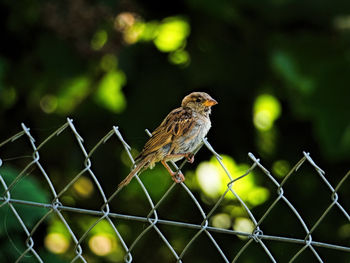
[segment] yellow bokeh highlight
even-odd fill
[[[187,66],[190,62],[190,56],[188,52],[184,50],[187,38],[190,33],[190,26],[187,20],[182,17],[177,16],[164,18],[162,21],[150,21],[146,22],[139,16],[134,13],[128,12],[122,12],[115,17],[114,24],[114,28],[121,33],[126,44],[133,44],[142,41],[148,42],[152,40],[157,49],[163,52],[169,53],[168,58],[170,63],[180,66]]]
[[[104,30],[98,30],[94,35],[91,41],[91,47],[92,49],[97,51],[101,49],[106,43],[108,39],[108,35],[106,31]]]
[[[60,233],[50,233],[45,237],[44,242],[46,248],[53,253],[58,254],[62,254],[66,252],[68,250],[70,243],[66,236]]]
[[[230,181],[228,176],[214,156],[209,161],[200,163],[196,170],[196,176],[199,186],[204,194],[209,198],[216,199],[220,197],[227,189],[227,185]],[[242,200],[251,206],[256,206],[265,202],[269,196],[269,192],[267,188],[256,185],[253,172],[250,174],[239,180],[233,183],[232,187]],[[246,164],[236,164],[232,157],[226,155],[222,155],[222,162],[232,177],[232,179],[236,178],[244,174],[248,170],[249,166]],[[236,197],[231,193],[227,193],[225,197],[233,199]]]
[[[109,110],[115,113],[120,113],[125,109],[126,105],[126,100],[121,90],[123,85],[126,83],[126,78],[123,72],[118,70],[111,70],[105,74],[98,85],[98,89],[96,95],[96,99],[99,104]]]
[[[258,130],[265,131],[270,130],[273,126],[276,119],[280,116],[281,112],[281,106],[279,102],[274,96],[267,94],[262,94],[257,97],[254,103],[253,110],[253,122],[255,126]]]
[[[142,22],[138,22],[136,23],[125,31],[124,36],[124,41],[128,44],[133,44],[139,41],[142,37],[143,32],[146,30],[146,24]]]
[[[135,14],[131,12],[121,12],[115,17],[114,22],[114,28],[118,31],[123,32],[134,25],[137,20],[136,14]]]
[[[233,225],[233,229],[236,231],[243,232],[251,234],[255,228],[255,226],[253,222],[249,219],[245,217],[237,217]],[[239,238],[243,239],[247,239],[248,237],[249,236],[244,236],[238,235]]]
[[[135,43],[139,41],[153,41],[155,45],[160,51],[165,52],[171,52],[179,49],[185,46],[187,37],[190,33],[190,27],[188,22],[184,18],[180,17],[169,17],[160,22],[156,21],[145,22],[140,19],[136,19],[135,16],[131,18],[131,14],[124,14],[116,17],[116,29],[122,32],[124,40],[127,44],[131,44]]]
[[[242,216],[246,216],[247,212],[246,212],[245,208],[238,203],[232,203],[234,204],[224,206],[222,211],[231,216],[231,218],[234,218]]]
[[[112,226],[111,226],[107,220],[103,220],[96,224],[89,234],[88,243],[89,247],[94,254],[101,256],[106,256],[111,255],[111,252],[115,257],[115,253],[119,253],[120,249],[118,245],[117,237]],[[95,217],[86,217],[79,222],[81,227],[84,229],[88,229],[95,221]]]
[[[131,26],[126,29],[123,35],[124,41],[128,44],[133,44],[140,41],[151,41],[155,39],[157,35],[158,31],[159,23],[155,21],[148,22],[138,21]]]
[[[43,111],[48,114],[53,113],[57,108],[58,104],[58,100],[56,96],[49,94],[48,94],[44,96],[40,99],[40,107],[42,110]]]
[[[210,219],[212,220],[212,224],[213,226],[218,228],[229,229],[231,225],[231,219],[230,215],[229,215],[225,213],[220,213],[215,215]]]
[[[143,23],[142,27],[142,31],[139,36],[139,40],[142,41],[153,41],[157,35],[159,31],[158,29],[159,27],[159,22],[157,21],[151,21]]]
[[[80,176],[77,181],[73,184],[73,188],[78,195],[84,198],[91,196],[94,190],[94,188],[93,184],[89,178],[84,176]]]
[[[158,28],[158,32],[156,38],[154,39],[154,43],[159,50],[163,52],[169,52],[174,51],[184,46],[186,42],[186,39],[190,33],[190,27],[187,21],[180,17],[171,17],[164,19]]]
[[[123,39],[126,44],[133,44],[139,41],[150,41],[155,38],[158,26],[158,22],[153,21],[149,22],[144,22],[137,14],[130,12],[122,12],[115,17],[114,24],[114,28],[118,31],[122,33]]]
[[[114,237],[108,234],[104,233],[100,233],[98,234],[92,235],[88,242],[90,250],[95,254],[99,256],[105,256],[111,253],[115,250],[116,246],[116,241]]]
[[[47,230],[48,234],[45,236],[44,240],[44,244],[47,249],[53,253],[57,254],[61,254],[66,252],[69,248],[71,241],[71,237],[68,231],[62,221],[57,218],[53,218],[50,222]]]

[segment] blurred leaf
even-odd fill
[[[272,56],[272,64],[274,69],[290,84],[292,88],[296,88],[301,93],[305,95],[311,95],[315,90],[314,84],[312,80],[304,76],[300,73],[298,69],[300,68],[294,60],[292,56],[289,55],[285,52],[280,51],[276,51]]]
[[[120,113],[125,109],[126,105],[126,101],[124,95],[121,90],[126,81],[125,74],[121,71],[116,70],[112,70],[107,72],[101,80],[99,84],[97,93],[96,94],[96,99],[98,103],[104,107],[112,112],[116,113]]]
[[[93,50],[99,50],[105,45],[108,40],[108,35],[106,31],[104,30],[98,30],[93,37],[91,41],[91,46]]]
[[[11,198],[14,199],[24,200],[42,203],[48,203],[49,201],[47,193],[38,184],[32,177],[24,177],[16,184],[10,192]],[[44,215],[47,209],[42,208],[33,206],[13,204],[16,210],[22,219],[25,225],[30,228],[34,224]],[[7,233],[15,230],[18,231],[23,231],[17,219],[8,205],[5,205],[0,208],[0,218],[2,222],[0,222],[0,236],[4,236],[6,232]],[[1,167],[0,172],[6,183],[8,187],[19,173],[15,169],[8,167]],[[2,193],[4,190],[2,185],[0,188]]]
[[[58,96],[58,101],[57,112],[62,114],[66,114],[72,112],[78,104],[82,102],[82,101],[88,94],[90,90],[90,79],[86,76],[79,76],[68,80],[63,83],[60,93]]]
[[[169,54],[169,61],[174,64],[177,65],[184,66],[188,66],[190,61],[190,57],[188,52],[184,50],[179,49]]]
[[[350,81],[350,72],[347,61],[342,59],[345,55],[343,50],[336,51],[331,48],[331,43],[326,39],[318,37],[306,35],[301,35],[300,37],[289,41],[282,39],[279,40],[279,51],[276,51],[271,57],[271,63],[274,70],[281,78],[284,83],[288,94],[287,98],[295,114],[305,120],[309,120],[313,125],[313,132],[322,150],[322,154],[328,158],[346,160],[350,154],[350,143],[347,135],[350,123],[348,117],[350,113],[348,102],[350,95],[350,90],[347,85]]]

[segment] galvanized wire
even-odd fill
[[[220,256],[223,262],[237,262],[245,251],[255,242],[261,247],[272,263],[279,261],[264,242],[269,241],[276,241],[301,245],[300,249],[290,258],[289,262],[293,262],[306,250],[311,251],[315,259],[319,262],[326,262],[315,248],[321,247],[346,252],[350,254],[350,247],[324,242],[320,242],[313,240],[312,234],[332,209],[338,209],[344,216],[347,222],[350,222],[349,212],[340,204],[338,191],[350,175],[350,169],[335,187],[328,181],[323,170],[318,166],[307,152],[303,152],[303,156],[284,178],[280,184],[252,153],[247,153],[252,163],[246,172],[237,178],[233,178],[229,171],[225,166],[220,155],[214,149],[206,138],[194,153],[204,146],[211,152],[227,176],[229,182],[226,190],[217,201],[210,211],[206,212],[199,201],[184,182],[180,184],[203,218],[200,224],[194,224],[178,221],[167,220],[159,218],[157,211],[159,207],[169,196],[174,190],[177,183],[173,183],[155,204],[148,191],[148,190],[137,175],[135,177],[142,190],[150,209],[146,217],[116,213],[111,211],[110,202],[116,198],[121,189],[117,190],[108,197],[105,193],[99,181],[93,170],[91,157],[98,148],[114,136],[118,139],[126,152],[132,163],[135,163],[131,153],[131,147],[127,144],[117,126],[114,126],[89,152],[84,145],[84,140],[77,130],[72,119],[68,118],[66,122],[38,145],[26,124],[21,125],[22,131],[14,135],[0,144],[0,148],[22,137],[27,138],[32,148],[32,160],[16,177],[8,186],[0,172],[0,181],[3,191],[0,197],[0,207],[8,206],[23,230],[26,237],[24,241],[26,248],[14,262],[19,262],[30,254],[39,262],[44,262],[39,253],[33,237],[49,216],[53,214],[59,218],[69,233],[75,245],[74,251],[75,255],[70,262],[75,262],[79,259],[84,262],[88,262],[83,253],[82,244],[99,222],[106,220],[115,233],[125,252],[124,262],[133,262],[134,248],[150,230],[154,230],[168,249],[168,253],[172,255],[176,262],[183,262],[184,257],[198,237],[204,234],[213,245]],[[301,214],[289,199],[285,196],[283,188],[287,182],[304,163],[310,164],[320,179],[328,188],[331,202],[314,224],[310,226],[306,223]],[[61,191],[57,191],[48,173],[41,164],[40,149],[55,137],[65,131],[71,132],[74,136],[79,147],[84,157],[83,168]],[[233,185],[256,169],[260,171],[266,176],[266,180],[271,182],[276,188],[277,196],[258,220],[248,206],[234,189]],[[232,195],[243,208],[254,225],[254,230],[250,233],[215,227],[210,225],[210,220],[227,195]],[[265,234],[262,228],[262,224],[267,217],[278,203],[284,203],[299,222],[305,233],[304,238],[295,238],[284,236],[276,236]],[[61,198],[67,191],[83,174],[88,174],[97,189],[103,201],[103,205],[98,209],[94,210],[62,205]],[[51,203],[44,203],[15,199],[11,195],[13,189],[18,182],[34,167],[39,170],[52,195]],[[158,226],[163,225],[195,230],[195,233],[181,251],[177,251]],[[116,218],[131,221],[145,223],[149,225],[128,245],[123,236],[118,230],[118,225],[111,220]],[[214,237],[213,233],[219,233],[231,236],[242,236],[246,237],[245,243],[239,250],[234,252],[234,257],[230,258],[224,251]],[[96,216],[97,218],[80,237],[76,235],[64,215],[66,213],[73,213]],[[45,208],[47,211],[30,230],[16,209],[14,204]],[[183,161],[179,166],[172,164],[179,172],[187,162]],[[4,164],[0,155],[0,167]],[[146,130],[147,135],[152,135]]]

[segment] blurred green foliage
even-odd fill
[[[36,180],[35,181],[31,178],[22,177],[18,183],[12,188],[11,193],[11,198],[36,202],[43,203],[48,202],[48,196],[46,192],[42,189]],[[21,216],[23,214],[27,215],[23,217],[23,221],[28,227],[33,227],[34,222],[43,216],[43,209],[35,207],[35,208],[22,205],[18,205],[18,212]],[[1,211],[0,209],[0,218],[4,219],[8,217],[5,225],[3,224],[0,225],[0,231],[2,235],[8,231],[13,231],[14,229],[18,229],[18,223],[12,214],[6,212],[3,206]],[[12,168],[8,167],[6,168],[1,168],[1,174],[3,178],[7,185],[10,186],[10,183],[15,179],[19,172]],[[5,189],[2,187],[2,193]]]
[[[147,139],[144,129],[154,129],[171,109],[179,106],[183,96],[194,90],[205,90],[219,102],[213,109],[211,130],[208,137],[215,150],[224,155],[236,176],[248,167],[247,152],[254,152],[277,177],[283,178],[306,149],[326,173],[332,184],[336,185],[349,168],[350,144],[350,88],[350,1],[338,1],[240,0],[200,1],[190,0],[173,2],[170,6],[167,2],[130,0],[20,1],[0,0],[1,39],[0,52],[0,142],[19,131],[21,122],[25,123],[39,142],[63,124],[67,116],[72,117],[89,150],[116,124],[127,141],[135,149],[140,150]],[[56,188],[61,190],[82,168],[84,159],[71,133],[65,133],[53,139],[40,150],[41,157]],[[311,169],[304,169],[286,184],[286,192],[307,219],[307,224],[312,225],[330,201],[330,193]],[[116,186],[128,172],[131,165],[117,140],[112,140],[99,148],[92,157],[95,171],[107,196],[113,192]],[[276,195],[274,186],[259,172],[237,183],[237,190],[250,205],[257,217],[261,216]],[[204,166],[216,169],[218,165],[207,150],[202,149],[196,157],[195,165],[185,165],[187,182],[208,212],[226,186],[221,181],[211,196],[201,184],[198,170]],[[201,217],[186,194],[177,188],[158,210],[161,218],[200,223]],[[114,212],[138,215],[148,215],[149,206],[140,187],[133,181],[111,205]],[[264,233],[274,233],[304,238],[304,234],[288,210],[277,206],[274,218],[268,218],[264,226]],[[224,227],[249,227],[247,216],[239,205],[230,197],[225,200],[213,218],[213,224]],[[341,214],[334,213],[315,233],[316,238],[332,239],[341,244],[349,241],[348,226]],[[31,178],[35,174],[31,174],[13,188],[15,198],[50,203],[47,185],[40,178],[40,188]],[[157,166],[154,170],[146,171],[141,177],[156,202],[172,182],[164,175],[164,169]],[[85,196],[77,190],[85,187],[75,185],[62,198],[64,204],[95,209],[103,202],[96,189]],[[6,240],[5,227],[19,251],[25,249],[20,227],[9,211],[8,205],[0,209],[0,218],[8,218],[6,226],[0,222],[0,240]],[[120,262],[122,257],[121,247],[102,222],[96,232],[105,234],[96,238],[113,245],[114,251],[111,255],[98,257],[90,262]],[[185,262],[215,262],[219,260],[211,250],[203,251],[208,241],[202,237],[186,257]],[[0,156],[6,166],[11,157],[24,155],[32,150],[22,141],[0,149]],[[163,230],[179,250],[194,235],[189,231],[165,228]],[[129,245],[145,226],[116,221]],[[160,248],[157,254],[146,253],[143,259],[136,257],[136,262],[171,262],[168,249]],[[17,206],[29,227],[36,223],[44,211],[24,206]],[[224,239],[220,245],[230,258],[243,245],[241,239]],[[66,216],[72,225],[82,233],[93,223],[90,217]],[[66,261],[45,249],[44,236],[38,236],[36,242],[40,254],[50,262]],[[265,256],[256,245],[242,256],[244,262],[256,262]],[[156,237],[152,233],[141,240],[137,251],[151,251]],[[270,243],[269,247],[279,256],[281,262],[290,259],[289,249]],[[56,217],[45,220],[48,233],[60,233],[60,222]],[[0,242],[0,253],[12,253],[10,261],[17,259],[16,251],[9,242]],[[28,159],[24,159],[14,164],[17,170],[6,170],[5,174],[10,182]],[[322,251],[325,257],[330,253],[334,262],[346,262],[346,255],[335,255],[328,251]],[[344,201],[350,199],[349,187],[344,186],[339,190]],[[310,262],[312,255],[303,254],[300,262]],[[289,226],[278,232],[281,221]],[[66,257],[74,254],[72,242]],[[90,236],[83,248],[88,252]],[[304,200],[313,200],[313,205]]]
[[[0,239],[3,246],[0,246],[0,256],[4,262],[10,261],[14,258],[17,258],[22,253],[18,252],[24,250],[24,241],[18,238],[24,233],[24,230],[9,206],[4,205],[0,207]],[[24,200],[42,203],[48,203],[48,194],[42,188],[35,179],[28,177],[22,177],[11,190],[11,198],[15,199]],[[33,228],[37,221],[44,216],[46,210],[42,208],[29,206],[25,205],[15,204],[13,205],[25,225],[29,229]],[[7,186],[10,186],[17,176],[19,172],[10,167],[1,167],[0,173]],[[4,193],[4,188],[1,184],[1,192]],[[10,240],[10,242],[5,242],[5,240]]]

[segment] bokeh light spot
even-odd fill
[[[338,232],[338,233],[340,237],[345,239],[346,238],[350,238],[350,224],[343,224],[343,225],[339,227]]]
[[[170,17],[163,20],[163,22],[159,25],[158,29],[158,33],[155,39],[154,38],[154,43],[159,50],[163,52],[169,52],[174,51],[185,45],[186,39],[190,32],[190,27],[187,21],[182,18],[178,17]]]
[[[60,199],[63,204],[70,206],[74,206],[76,203],[76,201],[72,196],[68,195],[63,195]]]
[[[114,22],[114,28],[118,31],[124,32],[124,31],[133,26],[136,20],[136,16],[134,13],[128,12],[123,12],[119,14],[118,14],[115,19]]]
[[[99,256],[105,256],[107,255],[113,251],[113,241],[110,237],[109,235],[101,234],[95,234],[90,238],[88,243],[90,248],[92,252]]]
[[[253,121],[256,128],[260,130],[264,131],[268,130],[272,128],[276,119],[280,116],[281,112],[281,107],[279,102],[274,96],[267,94],[262,94],[256,98],[253,108]]]
[[[59,233],[50,233],[45,237],[44,242],[44,243],[47,249],[53,253],[57,254],[61,254],[66,252],[68,250],[69,246],[69,240],[63,234]]]
[[[277,144],[277,131],[276,127],[273,126],[271,129],[264,131],[258,130],[257,136],[256,141],[257,139],[257,145],[260,152],[264,155],[270,155],[274,153],[275,152],[278,145]]]
[[[169,52],[169,61],[175,65],[184,66],[189,65],[190,58],[189,53],[183,49],[186,45],[186,40],[190,33],[190,26],[187,20],[182,17],[177,16],[164,18],[161,22],[157,21],[152,21],[146,22],[138,15],[128,12],[118,14],[114,22],[114,28],[121,33],[126,44],[133,44],[142,41],[152,41],[157,48],[159,50],[163,52]]]
[[[203,162],[198,165],[196,172],[197,175],[197,179],[201,188],[206,195],[210,197],[214,198],[219,196],[221,192],[221,184],[219,175],[218,171],[214,165],[208,162]]]
[[[99,84],[98,90],[96,94],[96,99],[98,103],[107,109],[115,113],[119,113],[123,111],[126,106],[126,101],[124,95],[121,90],[123,85],[125,84],[126,80],[124,73],[118,70],[112,70],[107,72],[101,80]]]
[[[255,227],[253,222],[249,219],[244,217],[237,217],[233,225],[233,229],[236,231],[248,233],[252,233]],[[249,237],[245,236],[238,235],[239,238],[243,239],[247,239]]]
[[[247,200],[250,204],[250,205],[255,206],[259,205],[263,203],[269,198],[270,194],[269,190],[266,188],[257,186],[253,186],[253,190],[251,191],[247,191],[245,195]]]
[[[219,213],[221,214],[217,214],[212,217],[212,225],[215,227],[220,228],[229,229],[231,225],[231,219],[229,215],[225,213]]]
[[[272,166],[272,170],[277,176],[282,177],[286,176],[287,174],[290,170],[290,164],[285,160],[277,160],[279,161],[275,161]]]
[[[159,23],[160,22],[155,21],[152,21],[144,23],[144,27],[141,29],[143,29],[141,33],[140,32],[139,40],[146,41],[150,41],[154,40],[158,33]]]
[[[187,66],[189,64],[190,58],[189,54],[187,51],[180,49],[169,54],[169,61],[174,64],[177,65]]]
[[[48,114],[52,113],[57,109],[58,103],[57,97],[53,95],[48,94],[44,96],[43,96],[40,101],[40,107],[42,110],[43,111]]]
[[[227,184],[231,181],[215,157],[212,157],[210,161],[200,163],[196,170],[196,176],[199,186],[204,194],[211,199],[215,199],[221,196],[227,189]],[[240,197],[243,201],[252,206],[255,206],[261,204],[267,200],[270,194],[268,189],[260,186],[256,185],[254,178],[254,173],[252,173],[247,176],[235,182],[232,186],[234,190]],[[222,162],[225,166],[232,177],[233,178],[237,178],[246,172],[249,167],[247,164],[238,164],[229,156],[221,154]],[[230,194],[226,194],[226,198],[235,199],[234,195]]]
[[[137,22],[124,33],[124,41],[128,44],[132,44],[138,42],[141,37],[141,36],[144,31],[146,26],[145,23],[141,22]]]
[[[59,93],[57,97],[58,101],[57,110],[58,113],[65,114],[69,113],[74,110],[77,105],[88,95],[90,83],[90,79],[85,76],[79,76],[68,80],[64,82]]]
[[[117,57],[113,54],[105,54],[101,59],[100,64],[101,68],[105,71],[107,72],[108,71],[115,70],[117,68],[118,62]]]
[[[90,179],[84,176],[82,176],[77,179],[77,180],[73,185],[73,187],[77,194],[82,197],[85,198],[89,197],[93,193],[94,189],[93,185]]]
[[[104,30],[98,30],[94,35],[91,41],[91,47],[92,49],[97,51],[101,49],[106,43],[108,39],[108,36],[106,31]]]
[[[336,16],[334,19],[334,27],[339,30],[350,30],[350,15],[342,15],[340,16]]]

